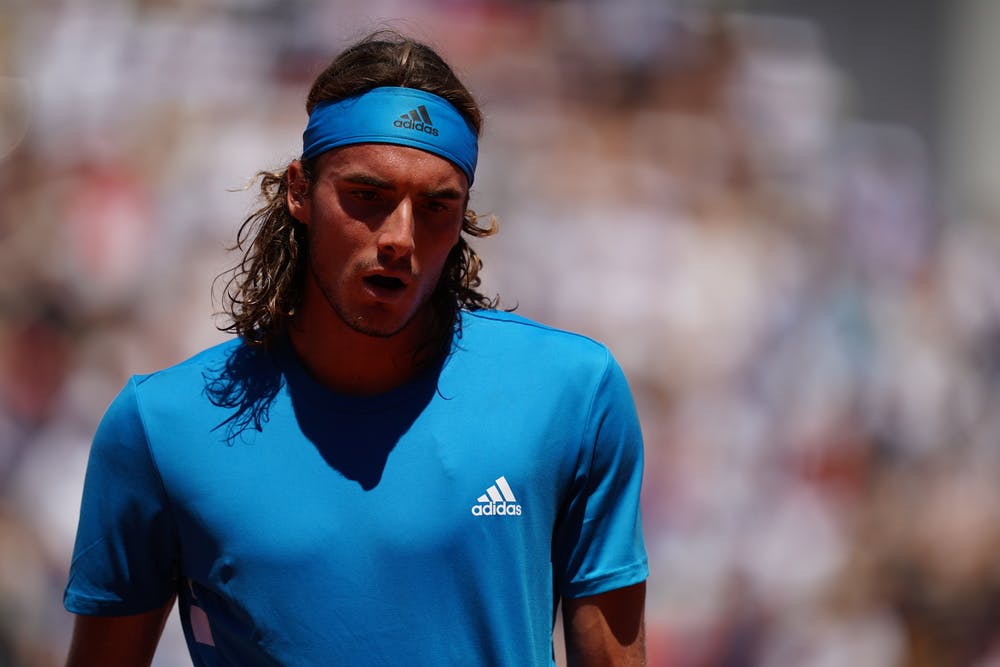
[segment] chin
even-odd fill
[[[381,326],[377,323],[373,324],[363,321],[349,324],[354,331],[370,337],[388,339],[400,333],[406,325],[393,327]]]
[[[404,332],[407,328],[414,327],[429,326],[432,320],[432,314],[429,299],[415,299],[411,298],[388,302],[363,299],[358,302],[348,304],[329,300],[328,303],[342,322],[353,331],[376,338],[390,338]]]
[[[344,323],[355,332],[378,338],[390,338],[402,332],[414,319],[414,315],[401,316],[384,313],[366,314],[358,314],[351,317],[341,317]]]

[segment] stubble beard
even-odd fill
[[[367,316],[359,313],[350,313],[323,291],[328,302],[340,320],[355,332],[372,337],[386,339],[390,338],[398,334],[409,325],[419,310],[398,325],[393,327],[384,326],[380,327]]]
[[[401,321],[393,321],[379,322],[378,314],[369,314],[348,308],[335,294],[335,289],[327,284],[322,275],[316,268],[314,263],[310,262],[310,269],[313,275],[313,279],[323,295],[325,301],[337,317],[349,328],[358,333],[375,338],[388,339],[400,333],[428,308],[430,299],[429,295],[420,303]]]

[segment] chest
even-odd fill
[[[230,572],[303,572],[320,566],[357,579],[400,564],[416,572],[466,567],[468,563],[508,559],[530,553],[547,563],[555,518],[572,471],[573,437],[560,416],[543,411],[520,411],[518,418],[503,419],[497,411],[478,411],[472,416],[446,403],[441,408],[433,404],[415,416],[332,413],[309,415],[287,406],[276,406],[263,429],[244,432],[238,439],[209,439],[172,448],[184,452],[183,461],[173,457],[162,468],[176,508],[185,569],[195,576],[208,577],[224,563]]]

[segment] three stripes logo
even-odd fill
[[[520,516],[522,512],[522,506],[516,502],[516,498],[505,477],[501,476],[495,480],[495,484],[490,486],[485,493],[477,498],[477,504],[472,506],[471,511],[474,516]]]
[[[440,134],[437,129],[432,126],[432,121],[426,108],[423,104],[414,109],[401,115],[393,124],[396,127],[411,129],[417,131],[421,131],[436,137]]]

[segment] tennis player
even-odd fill
[[[483,116],[471,95],[434,50],[397,33],[377,33],[348,48],[313,82],[301,156],[279,173],[261,174],[262,206],[245,221],[236,241],[244,255],[225,283],[228,341],[171,368],[131,378],[110,406],[93,440],[65,605],[76,617],[68,665],[149,665],[168,613],[176,603],[192,659],[197,666],[360,665],[551,665],[553,620],[561,602],[570,665],[644,665],[643,610],[647,565],[638,514],[643,448],[633,402],[621,369],[602,344],[504,312],[478,291],[481,262],[466,240],[495,231],[468,207]]]

